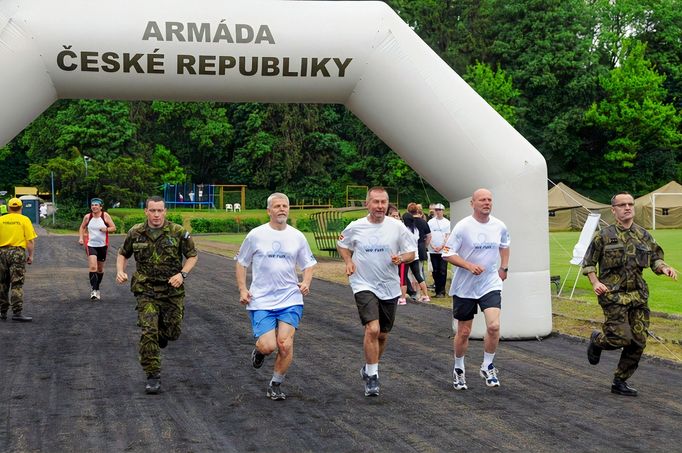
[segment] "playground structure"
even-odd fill
[[[176,184],[163,183],[163,196],[165,204],[169,207],[188,207],[201,209],[205,207],[209,209],[225,209],[231,211],[235,210],[236,205],[238,211],[245,208],[246,185],[226,185],[183,183]],[[239,202],[227,198],[225,194],[239,193]]]

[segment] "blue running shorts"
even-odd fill
[[[292,326],[297,329],[303,313],[303,305],[294,305],[285,308],[270,310],[250,310],[248,311],[252,324],[254,338],[258,338],[269,331],[276,329],[278,321],[284,322]]]

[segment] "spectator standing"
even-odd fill
[[[428,223],[431,233],[431,239],[429,243],[429,255],[433,271],[432,276],[434,281],[435,297],[445,297],[445,288],[447,277],[448,262],[442,258],[442,252],[450,233],[450,221],[444,217],[444,204],[438,203],[434,205],[435,216],[430,219]]]
[[[24,295],[23,287],[25,280],[25,274],[26,264],[31,265],[34,257],[34,240],[37,236],[30,219],[22,214],[23,202],[17,198],[13,198],[8,201],[8,213],[0,217],[0,320],[6,320],[10,304],[13,312],[12,321],[27,322],[32,321],[32,317],[23,315]]]

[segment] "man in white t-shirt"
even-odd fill
[[[442,252],[450,233],[450,221],[444,217],[444,204],[438,203],[433,206],[435,215],[428,221],[428,225],[431,231],[431,239],[428,246],[430,260],[432,265],[432,275],[434,282],[436,297],[445,297],[445,289],[448,263],[442,257]]]
[[[492,193],[486,189],[477,189],[471,199],[473,214],[463,219],[456,224],[443,250],[442,258],[456,266],[449,293],[453,298],[453,316],[458,322],[454,345],[455,362],[453,372],[453,385],[456,390],[467,389],[465,374],[464,357],[467,350],[474,316],[480,307],[484,314],[486,325],[486,333],[484,339],[484,357],[480,372],[488,387],[499,387],[498,371],[493,362],[499,339],[501,300],[501,293],[503,282],[507,278],[510,249],[510,238],[506,225],[501,221],[490,214],[492,209]]]
[[[257,340],[252,353],[252,363],[255,368],[261,368],[265,357],[277,350],[273,375],[266,396],[274,400],[283,400],[287,397],[280,387],[292,362],[294,337],[303,313],[303,296],[309,295],[313,272],[313,267],[317,262],[304,235],[293,227],[286,224],[289,213],[289,199],[284,193],[273,193],[267,199],[267,211],[270,218],[269,222],[250,231],[241,246],[236,259],[236,278],[240,293],[240,302],[246,306],[251,320],[254,336]],[[251,286],[247,288],[247,269],[252,266],[252,279]],[[303,272],[303,279],[299,283],[296,271],[297,265]]]
[[[365,386],[365,396],[379,396],[378,364],[380,358],[386,348],[388,335],[392,328],[395,318],[397,300],[401,294],[399,274],[396,267],[405,262],[410,262],[415,259],[417,245],[412,233],[398,220],[386,216],[388,204],[388,195],[385,189],[376,186],[368,191],[366,201],[368,212],[367,216],[352,222],[344,229],[337,243],[337,249],[345,264],[345,268],[355,299],[361,321],[365,328],[363,345],[366,363],[360,370]]]

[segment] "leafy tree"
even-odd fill
[[[135,134],[135,126],[130,121],[129,103],[118,101],[77,100],[79,101],[64,101],[57,103],[42,116],[28,127],[21,138],[22,145],[26,147],[28,157],[32,163],[42,163],[57,155],[66,158],[72,157],[75,149],[78,154],[87,155],[99,161],[110,161],[118,156],[131,154],[131,143]]]
[[[185,170],[181,167],[177,158],[166,148],[162,145],[156,145],[154,153],[152,157],[152,166],[154,169],[154,173],[157,174],[161,182],[175,184],[185,182],[186,178]]]
[[[468,67],[464,79],[473,88],[503,117],[513,126],[516,122],[517,116],[515,103],[520,94],[519,90],[514,88],[511,80],[499,66],[495,72],[489,65],[478,62],[474,65]]]
[[[636,193],[650,189],[677,176],[677,165],[678,153],[682,145],[682,135],[678,130],[682,119],[672,104],[665,104],[666,91],[663,87],[665,76],[657,73],[645,56],[645,44],[625,41],[619,59],[622,63],[599,81],[605,93],[604,99],[593,104],[585,114],[587,124],[599,129],[598,140],[604,143],[601,170],[592,177],[607,185],[624,187]]]
[[[110,206],[115,202],[120,202],[122,206],[134,206],[149,195],[158,193],[158,180],[154,175],[154,169],[145,160],[126,157],[118,157],[109,162],[94,160],[89,163],[87,178],[85,174],[83,158],[66,159],[61,157],[56,157],[43,164],[31,164],[29,168],[29,180],[43,192],[50,192],[52,174],[54,177],[54,182],[57,195],[57,201],[60,205],[81,206],[87,207],[89,198],[96,195],[101,198]]]
[[[234,130],[227,117],[227,108],[221,104],[214,102],[199,102],[193,103],[154,101],[151,105],[152,120],[156,125],[157,129],[156,142],[171,150],[188,173],[191,180],[195,182],[206,183],[224,183],[223,175],[227,174],[228,163],[231,159],[230,146],[233,139]]]
[[[0,148],[0,190],[4,190],[13,195],[13,187],[23,185],[27,176],[28,159],[23,149],[13,144],[9,144]]]
[[[490,28],[484,32],[488,35],[490,58],[485,62],[502,68],[513,79],[515,87],[520,90],[517,128],[547,159],[550,177],[560,174],[581,151],[582,141],[579,132],[581,125],[582,114],[596,96],[600,70],[596,56],[591,50],[595,22],[584,0],[568,0],[561,2],[550,0],[519,0],[512,2],[495,0],[491,13]]]

